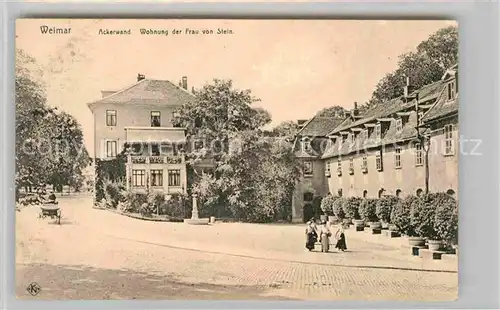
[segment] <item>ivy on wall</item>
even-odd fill
[[[96,169],[95,180],[95,202],[98,202],[105,198],[104,184],[106,180],[113,182],[121,182],[125,180],[126,176],[126,155],[120,153],[115,159],[106,160],[96,159],[95,164]]]

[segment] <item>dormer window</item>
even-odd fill
[[[403,126],[402,121],[402,119],[396,119],[395,126],[396,130],[398,133],[402,131]]]
[[[454,81],[450,81],[447,85],[447,98],[448,100],[452,100],[455,99],[456,92],[457,90],[456,86],[456,82],[453,80]]]
[[[304,138],[302,141],[302,145],[304,152],[309,153],[312,151],[311,143],[311,139],[309,138]]]

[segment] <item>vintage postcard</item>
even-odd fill
[[[455,300],[458,294],[458,159],[460,155],[458,112],[458,23],[444,20],[338,20],[18,19],[16,23],[16,297],[31,300],[59,299],[296,300],[401,300],[424,301]]]

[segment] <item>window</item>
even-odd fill
[[[449,189],[445,192],[450,196],[455,197],[455,191],[453,189]]]
[[[305,175],[309,175],[309,176],[313,174],[313,170],[312,163],[311,161],[305,161],[304,163],[304,167],[303,174]]]
[[[163,155],[174,155],[174,149],[173,144],[169,143],[164,143],[160,145],[160,153]]]
[[[339,197],[342,197],[343,193],[342,189],[338,189],[337,193]]]
[[[106,141],[106,157],[116,157],[117,153],[117,142],[115,141]]]
[[[362,160],[361,170],[363,173],[367,173],[368,171],[368,160],[366,155],[363,155]]]
[[[304,151],[308,153],[312,151],[311,143],[310,139],[304,139],[303,144]]]
[[[163,186],[163,170],[159,169],[161,170],[151,170],[151,186]]]
[[[326,161],[325,174],[326,176],[330,176],[331,170],[331,165],[330,161]]]
[[[157,144],[151,144],[151,155],[154,156],[160,156],[161,152],[160,154],[160,146]]]
[[[303,200],[306,201],[312,201],[314,197],[313,193],[307,192],[303,194]]]
[[[378,192],[378,198],[380,198],[384,196],[385,190],[384,189],[380,189]]]
[[[455,81],[451,81],[447,86],[448,94],[448,100],[453,100],[455,97],[456,92],[456,88]]]
[[[396,192],[396,197],[400,198],[401,194],[402,191],[399,189],[397,189]]]
[[[354,172],[354,160],[355,159],[351,158],[349,160],[349,170],[350,174],[353,174]]]
[[[342,173],[342,163],[341,158],[338,158],[337,165],[337,174],[340,176]]]
[[[422,195],[423,191],[422,189],[417,189],[416,191],[416,195],[419,197]]]
[[[369,131],[368,129],[364,129],[363,132],[363,139],[368,139],[369,137]]]
[[[423,163],[422,148],[421,144],[417,144],[415,145],[416,153],[416,160],[415,164],[418,166],[422,165]]]
[[[444,126],[445,138],[445,155],[452,155],[453,153],[453,125],[449,124],[451,125],[446,125]]]
[[[180,170],[178,169],[171,169],[169,170],[168,171],[168,185],[171,186],[180,186],[181,182],[180,181]]]
[[[402,119],[397,119],[396,121],[395,128],[396,126],[396,131],[399,132],[403,131],[402,130]]]
[[[145,170],[132,170],[132,186],[137,187],[144,187],[145,185]]]
[[[363,198],[367,198],[367,192],[368,194],[367,190],[364,190],[363,193]]]
[[[395,168],[401,168],[401,148],[396,148],[395,151]]]
[[[109,126],[116,126],[117,122],[117,114],[116,110],[107,110],[106,113],[106,125]]]
[[[382,155],[383,154],[379,153],[376,156],[376,167],[377,171],[382,171],[383,169],[383,164]]]
[[[379,140],[380,138],[381,140],[381,124],[377,124],[375,127],[375,139]]]
[[[354,144],[355,144],[356,139],[356,135],[357,134],[353,133],[351,135],[351,143]]]
[[[151,114],[151,127],[161,127],[161,113],[158,111],[152,111]]]

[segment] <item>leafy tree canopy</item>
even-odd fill
[[[392,72],[385,75],[377,84],[370,100],[366,103],[364,109],[375,104],[379,104],[389,100],[403,95],[403,88],[406,84],[406,77],[409,76],[413,89],[417,89],[437,81],[440,79],[446,70],[458,62],[458,29],[454,26],[450,26],[439,30],[417,46],[416,51],[400,55],[397,68]]]

